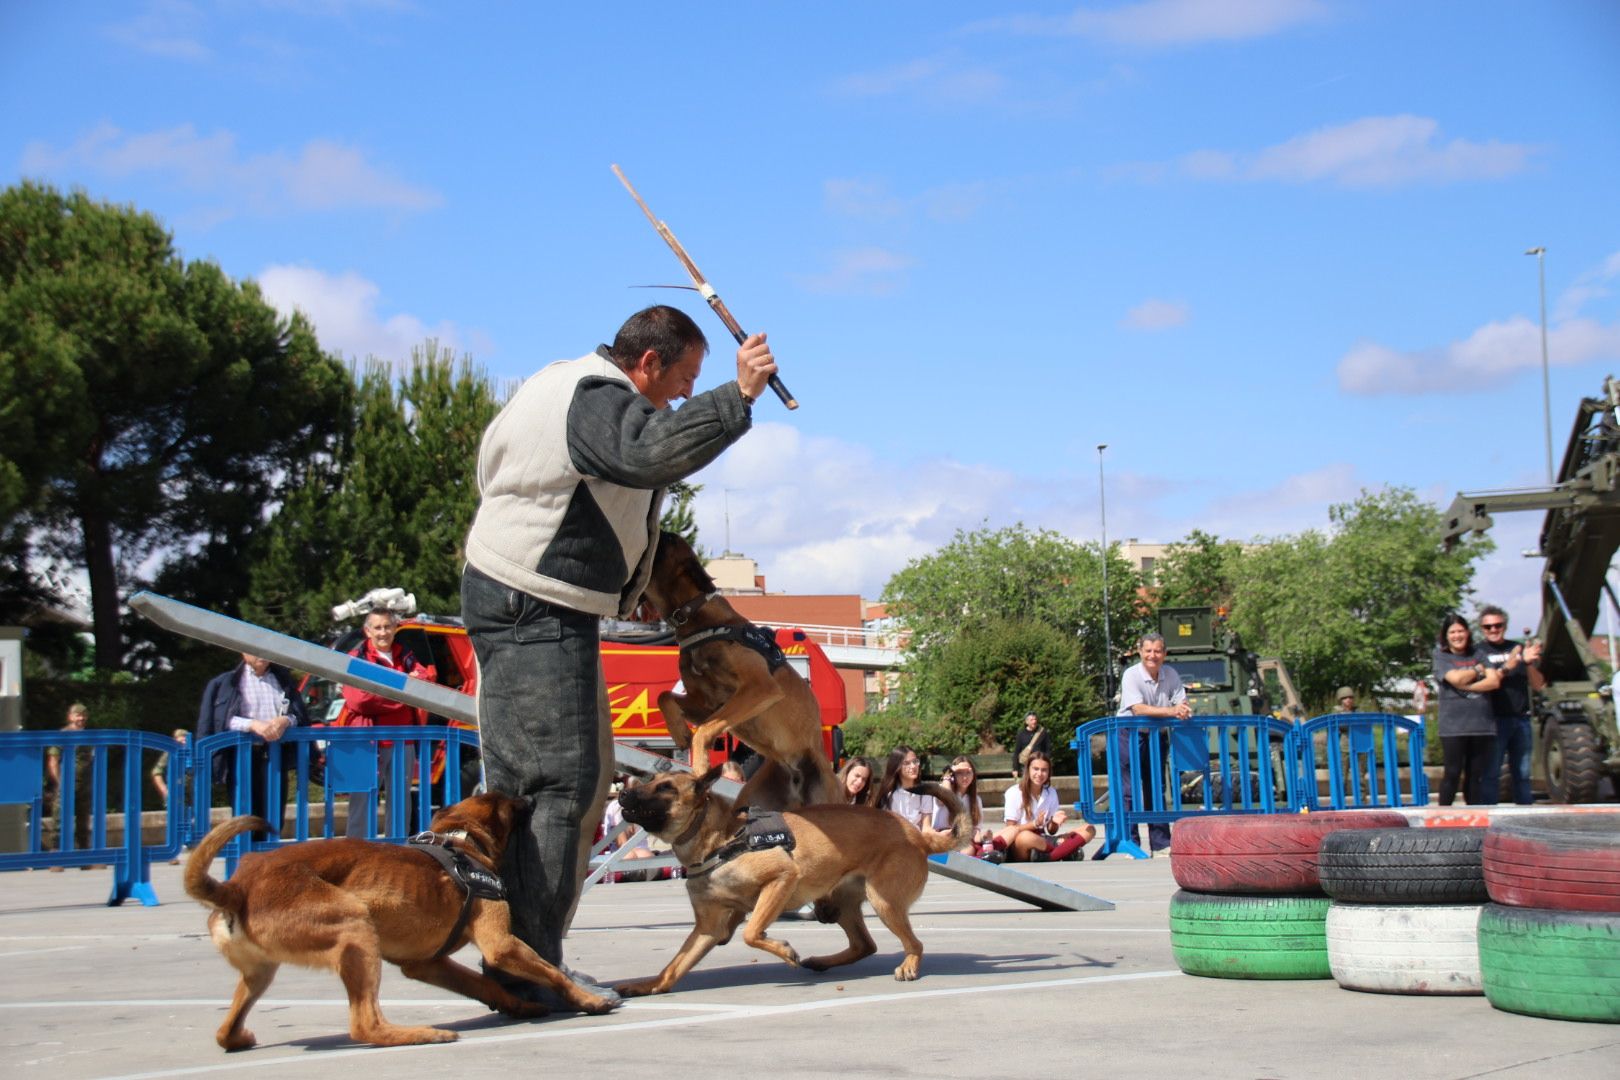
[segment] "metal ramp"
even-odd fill
[[[452,719],[477,724],[476,699],[457,691],[321,646],[144,590],[129,599],[130,608],[165,629],[234,651],[246,651],[291,667],[363,688],[384,697]],[[929,872],[1025,902],[1043,910],[1113,910],[1113,903],[1020,872],[953,853],[929,858]],[[616,741],[614,758],[620,770],[640,776],[654,776],[672,771],[691,771],[687,765]],[[615,868],[625,869],[622,852],[616,852],[588,874],[586,888]],[[636,870],[678,865],[674,858],[634,860]],[[734,799],[742,787],[733,781],[718,780],[713,790]]]

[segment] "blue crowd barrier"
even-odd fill
[[[1070,745],[1079,752],[1080,792],[1075,808],[1088,821],[1105,827],[1100,859],[1119,851],[1137,858],[1149,857],[1136,841],[1142,825],[1167,824],[1187,817],[1239,813],[1274,813],[1292,806],[1296,798],[1297,775],[1288,739],[1293,726],[1269,716],[1196,716],[1189,720],[1110,715],[1079,726]],[[1093,739],[1103,738],[1108,798],[1107,811],[1100,810],[1094,791]]]
[[[1310,719],[1293,730],[1293,760],[1298,764],[1300,799],[1295,809],[1343,809],[1428,805],[1429,793],[1424,764],[1424,729],[1421,723],[1400,715],[1377,713],[1333,713]],[[1315,778],[1320,751],[1329,779],[1328,801],[1324,806]]]
[[[165,736],[138,730],[101,730],[0,733],[0,804],[27,807],[27,835],[25,851],[0,853],[0,871],[59,867],[109,865],[113,870],[113,886],[107,903],[114,906],[132,898],[151,906],[158,902],[150,880],[151,861],[176,857],[181,848],[182,814],[167,814],[162,843],[144,844],[142,824],[143,786],[150,771],[145,755],[168,753],[166,781],[172,794],[184,791],[185,745]],[[45,797],[45,762],[52,749],[60,751],[59,809],[55,820],[58,850],[44,851]],[[122,775],[122,796],[117,810],[123,814],[123,833],[117,846],[108,845],[109,778]],[[89,755],[89,790],[81,792],[76,758]],[[87,810],[88,846],[80,846],[76,837],[78,817]]]
[[[407,726],[362,728],[294,727],[273,744],[249,733],[226,732],[192,743],[145,731],[99,729],[0,733],[0,805],[22,805],[28,812],[25,850],[0,854],[0,871],[106,864],[114,869],[110,905],[132,898],[151,906],[159,902],[149,879],[151,863],[176,858],[184,846],[192,846],[210,829],[215,762],[230,761],[229,805],[234,815],[266,810],[277,835],[268,838],[236,837],[224,850],[227,877],[246,853],[311,839],[310,791],[313,783],[321,787],[325,810],[318,836],[334,836],[334,796],[356,795],[359,812],[369,811],[359,833],[366,838],[399,843],[428,826],[435,809],[463,799],[462,766],[466,752],[478,750],[478,732],[464,728]],[[161,843],[144,843],[142,823],[143,788],[158,754],[168,754],[165,777],[170,796]],[[46,758],[54,747],[62,753],[57,851],[44,850]],[[402,793],[389,807],[381,836],[374,827],[379,796],[378,747],[383,743],[412,748],[421,778],[413,787],[410,753],[391,754],[389,791]],[[108,846],[110,812],[123,815],[123,832],[117,846]],[[88,785],[80,785],[75,760],[79,754],[89,755]],[[117,807],[112,805],[108,778],[122,774],[123,788]],[[75,830],[80,813],[87,817],[88,845],[78,845]],[[443,748],[441,783],[432,782],[436,752]],[[283,839],[288,811],[293,814],[290,835]]]

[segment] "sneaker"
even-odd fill
[[[1004,863],[1005,855],[1003,851],[992,848],[980,856],[981,860],[994,865],[999,865]]]

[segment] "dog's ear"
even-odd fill
[[[716,782],[721,778],[721,769],[712,769],[697,781],[696,786],[696,790],[701,793],[708,793]]]

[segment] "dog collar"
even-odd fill
[[[694,866],[683,863],[688,879],[709,873],[720,865],[743,854],[776,847],[791,852],[797,843],[782,814],[776,811],[766,811],[749,806],[747,820],[730,839]]]
[[[704,594],[700,594],[671,611],[666,620],[673,626],[678,629],[686,625],[699,610],[708,603],[721,595],[718,590]]]
[[[454,846],[455,840],[466,840],[467,834],[463,829],[448,833],[420,832],[409,839],[406,845],[435,858],[464,895],[462,909],[454,926],[433,959],[437,960],[447,956],[453,951],[470,919],[473,902],[478,899],[506,900],[506,893],[501,878],[474,861],[466,853]]]
[[[746,626],[717,626],[699,631],[679,641],[679,648],[684,651],[714,639],[730,640],[759,654],[767,663],[769,672],[773,674],[788,663],[784,652],[776,642],[774,632],[771,628],[750,624]]]

